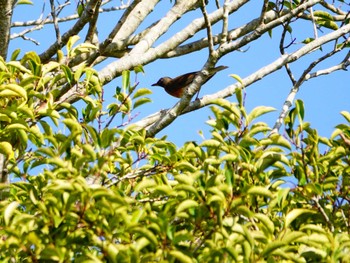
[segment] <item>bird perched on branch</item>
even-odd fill
[[[185,74],[179,76],[174,78],[166,77],[161,78],[155,83],[151,85],[154,86],[159,86],[164,88],[167,93],[175,97],[180,98],[181,98],[187,87],[192,83],[194,79],[200,72],[201,71],[196,71],[198,72],[193,72]],[[227,66],[219,66],[217,67],[209,70],[209,77],[203,84],[205,83],[211,78],[219,71],[223,70],[227,68]]]

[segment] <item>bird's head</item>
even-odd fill
[[[169,77],[163,77],[161,78],[155,83],[150,86],[159,86],[163,87],[163,88],[167,86],[167,85],[171,80],[171,78]]]

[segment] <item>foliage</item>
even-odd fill
[[[350,147],[350,113],[343,110],[344,123],[337,125],[330,138],[321,137],[305,119],[305,108],[302,100],[293,101],[302,84],[309,79],[346,69],[349,65],[349,15],[345,1],[263,1],[257,17],[247,22],[229,18],[251,1],[172,1],[168,13],[152,22],[149,16],[160,1],[131,1],[116,8],[106,8],[111,1],[78,1],[74,16],[64,16],[69,2],[50,1],[50,15],[37,20],[11,24],[12,10],[19,5],[35,5],[29,0],[10,0],[0,15],[0,259],[4,262],[339,262],[350,262],[350,198],[349,161]],[[137,75],[144,72],[144,66],[160,58],[169,59],[205,49],[209,50],[206,62],[181,100],[170,109],[161,111],[134,123],[135,109],[151,101],[148,97],[150,90],[138,87]],[[273,37],[278,31],[280,27],[279,58],[244,78],[232,73],[234,84],[191,102],[191,98],[210,77],[208,73],[222,57],[237,51],[247,51],[252,43],[266,33]],[[292,85],[279,118],[272,128],[258,118],[276,109],[259,105],[249,112],[245,108],[245,88],[283,67]],[[211,135],[199,143],[190,141],[178,146],[164,138],[156,138],[157,133],[181,115],[210,105],[211,116],[207,122]],[[10,27],[32,27],[12,36],[38,43],[27,35],[51,22],[56,34],[56,41],[40,55],[32,51],[20,56],[20,50],[15,50],[7,61]],[[99,13],[125,10],[105,39],[97,35]],[[199,9],[201,15],[172,35],[173,25],[186,14]],[[290,64],[314,53],[309,65],[303,60],[300,77],[296,78]],[[303,19],[312,26],[313,33],[297,34],[295,23]],[[343,60],[327,68],[312,70],[336,54],[342,55]],[[121,83],[112,94],[106,92],[105,86],[120,76]],[[61,35],[60,24],[75,18],[76,23]],[[85,34],[85,40],[78,44],[79,36]],[[106,106],[106,96],[114,98]],[[229,102],[226,98],[231,96],[238,102]],[[169,32],[165,41],[161,37]]]
[[[255,120],[274,108],[259,106],[249,113],[245,111],[242,90],[236,93],[238,105],[219,98],[211,108],[214,117],[207,122],[211,127],[211,138],[200,143],[188,142],[179,148],[164,139],[146,137],[146,131],[127,127],[97,129],[96,121],[104,116],[127,115],[139,96],[148,94],[145,90],[138,91],[130,100],[134,88],[130,83],[130,72],[125,72],[123,86],[115,95],[120,104],[110,105],[108,113],[102,111],[101,88],[91,68],[79,68],[74,71],[57,62],[42,64],[34,52],[26,54],[21,61],[1,62],[1,130],[0,137],[2,153],[8,157],[8,173],[17,178],[11,185],[2,184],[3,194],[7,193],[7,198],[0,202],[1,220],[0,257],[2,261],[16,261],[91,262],[153,262],[158,261],[181,262],[343,262],[350,261],[349,216],[349,159],[350,113],[342,112],[347,124],[340,124],[330,139],[320,137],[304,120],[303,101],[298,101],[286,120],[286,135],[265,136],[271,130],[265,123]],[[57,89],[47,89],[58,86],[63,77],[89,90],[91,95],[81,94],[84,104],[81,115],[73,105],[51,103]],[[63,69],[61,74],[48,78],[58,69]]]

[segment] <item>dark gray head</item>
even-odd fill
[[[173,79],[169,77],[163,77],[161,78],[155,83],[150,86],[157,86],[166,87],[168,83]]]

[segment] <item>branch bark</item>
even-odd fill
[[[14,5],[16,1],[14,0],[0,0],[0,56],[1,56],[6,60],[7,56],[10,34],[11,21],[13,12]]]

